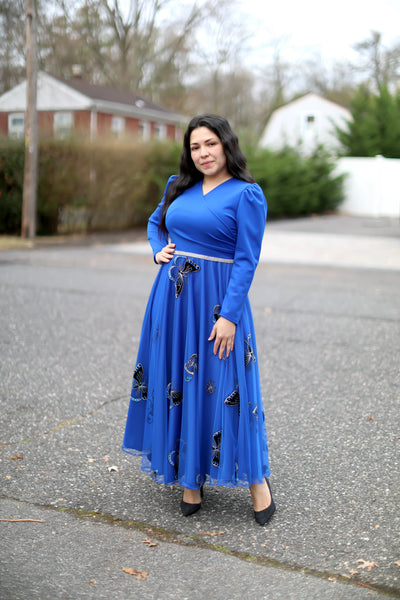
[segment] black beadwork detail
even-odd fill
[[[220,463],[220,451],[222,434],[222,430],[219,431],[213,434],[213,442],[212,447],[213,451],[212,460],[212,464],[217,467],[219,467]]]
[[[249,409],[251,416],[255,418],[256,419],[258,419],[258,405],[253,402],[249,401],[248,406],[249,404]]]
[[[213,306],[213,322],[216,323],[216,322],[219,318],[220,317],[221,305],[217,304]]]
[[[174,476],[176,480],[178,479],[179,469],[179,453],[180,441],[178,438],[175,443],[175,449],[168,453],[168,461],[170,465],[174,467]]]
[[[214,393],[216,389],[214,383],[215,383],[214,381],[210,379],[207,383],[205,387],[207,394],[211,395],[212,394]]]
[[[131,395],[131,400],[138,402],[138,401],[147,399],[147,391],[148,389],[144,382],[144,371],[143,366],[140,362],[136,367],[133,375],[133,379]]]
[[[185,380],[187,381],[191,381],[198,367],[197,360],[197,354],[193,353],[190,357],[184,366],[185,372]]]
[[[235,389],[230,395],[226,397],[224,401],[225,405],[230,406],[235,406],[240,404],[240,397],[238,389]]]
[[[184,278],[191,273],[196,272],[200,270],[200,266],[193,261],[183,256],[176,256],[173,261],[173,264],[170,268],[168,273],[171,280],[175,283],[176,297],[177,299],[181,294],[183,289],[184,283]]]
[[[173,385],[172,381],[171,383],[168,384],[167,389],[167,396],[171,403],[170,408],[180,405],[182,403],[183,395],[180,391],[172,389]]]
[[[249,366],[250,364],[250,369],[252,365],[251,363],[256,361],[256,357],[253,348],[250,343],[251,335],[250,333],[244,341],[245,345],[244,356],[244,360],[245,368]]]

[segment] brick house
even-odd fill
[[[180,140],[183,117],[137,94],[88,83],[79,77],[63,80],[42,72],[38,73],[37,102],[39,134],[57,137],[65,137],[72,133],[87,135],[92,139],[98,136],[112,136],[116,137],[133,136],[146,140],[151,139],[159,139]],[[26,80],[0,96],[0,136],[13,137],[22,137],[24,133],[24,125],[26,105]]]

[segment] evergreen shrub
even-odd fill
[[[145,143],[120,140],[99,140],[94,144],[81,139],[49,140],[40,141],[39,156],[37,217],[37,231],[38,235],[62,233],[121,230],[145,225],[149,216],[162,197],[168,177],[179,170],[180,145],[160,142]],[[270,217],[291,217],[335,209],[342,199],[342,177],[332,177],[334,163],[320,150],[307,159],[291,148],[276,152],[250,148],[247,152],[249,169],[262,188],[267,198]],[[24,143],[2,139],[0,143],[0,233],[19,233],[21,226],[24,156]]]
[[[267,199],[268,207],[268,214],[270,218],[294,217],[335,210],[343,200],[343,182],[344,176],[333,176],[335,163],[322,148],[317,148],[311,156],[305,156],[295,149],[287,147],[279,151],[272,151],[263,149],[249,150],[247,152],[249,170],[261,187]]]
[[[19,232],[21,228],[22,210],[23,176],[24,178],[24,146],[22,142],[9,141],[4,144],[0,143],[0,233],[15,233]]]

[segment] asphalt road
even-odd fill
[[[3,600],[34,599],[235,599],[357,599],[400,596],[399,415],[400,268],[377,268],[371,256],[374,268],[328,265],[298,259],[260,263],[251,292],[271,459],[273,492],[278,511],[266,529],[255,524],[248,491],[206,487],[202,510],[187,520],[179,512],[181,490],[157,485],[141,471],[139,461],[120,451],[144,306],[157,268],[133,243],[108,245],[102,240],[94,245],[41,248],[0,253],[0,314],[1,488],[0,521],[0,596]],[[327,249],[336,231],[310,230],[303,226],[308,252],[314,233],[327,234]],[[398,243],[397,234],[383,236],[379,227],[379,238]],[[293,232],[282,226],[278,234],[290,236]],[[41,521],[10,522],[14,519],[33,519]],[[136,575],[123,572],[124,568],[137,570]],[[346,235],[363,236],[356,229]]]

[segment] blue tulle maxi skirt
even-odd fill
[[[122,449],[129,454],[142,456],[142,470],[151,473],[154,480],[168,484],[178,483],[185,487],[195,489],[207,482],[211,485],[246,486],[262,482],[263,478],[269,476],[269,467],[264,415],[259,378],[255,332],[249,301],[246,297],[240,321],[237,325],[234,350],[228,358],[220,359],[213,354],[214,341],[207,341],[219,313],[229,281],[232,263],[176,254],[171,262],[160,267],[150,295],[144,318]]]

